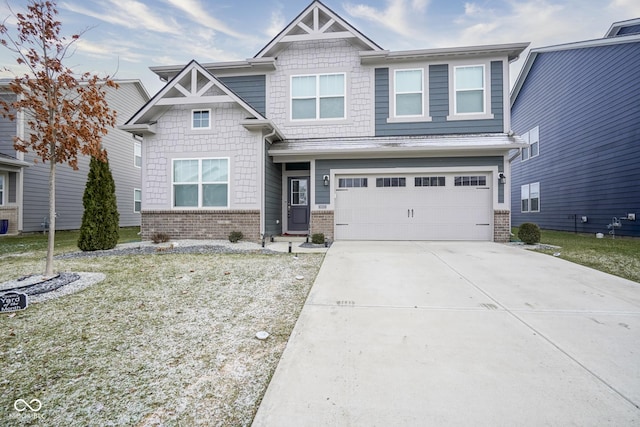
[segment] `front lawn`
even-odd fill
[[[0,380],[0,418],[10,425],[106,426],[111,425],[165,426],[192,425],[250,425],[323,259],[323,254],[300,254],[295,258],[289,254],[172,254],[160,252],[152,255],[111,256],[56,259],[56,271],[103,272],[107,279],[78,293],[30,306],[24,311],[0,315],[0,359],[3,365]],[[25,242],[12,241],[24,252],[1,256],[0,283],[24,275],[44,270],[44,252],[38,240],[29,235]],[[28,402],[38,398],[43,406],[37,414],[13,409],[18,398]],[[271,335],[263,342],[254,336],[263,329]],[[70,238],[60,248],[63,253],[73,248]],[[10,240],[0,240],[2,247]]]
[[[541,230],[541,243],[562,247],[559,249],[542,250],[542,252],[550,254],[559,253],[561,258],[634,281],[640,282],[640,239],[618,236],[614,239],[607,235],[601,239],[597,239],[594,235],[578,234],[566,232],[547,230]],[[517,227],[512,231],[517,237]]]

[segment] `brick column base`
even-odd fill
[[[495,210],[494,213],[494,242],[505,243],[510,241],[511,226],[510,219],[510,210]]]
[[[157,232],[167,233],[171,239],[204,239],[227,240],[231,231],[239,231],[243,233],[243,240],[259,242],[261,240],[260,231],[260,212],[256,210],[245,211],[235,210],[227,211],[142,211],[141,216],[141,235],[143,240],[150,240],[152,235]]]
[[[320,211],[311,211],[311,221],[310,228],[311,234],[322,233],[328,240],[333,241],[334,237],[334,211],[327,211],[324,210]]]

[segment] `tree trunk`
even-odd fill
[[[55,188],[55,171],[56,165],[55,157],[50,161],[49,184],[49,226],[48,243],[46,263],[45,271],[44,275],[49,277],[54,275],[53,259],[55,244],[56,216],[56,202],[55,197],[56,193]],[[55,145],[51,151],[55,152]]]

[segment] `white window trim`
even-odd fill
[[[230,208],[231,186],[231,162],[229,157],[205,157],[201,158],[178,158],[172,159],[170,167],[171,167],[171,209],[178,210],[225,210]],[[202,190],[203,186],[202,177],[202,160],[227,160],[227,181],[225,182],[227,185],[227,195],[226,206],[202,206]],[[175,175],[174,177],[175,169],[174,165],[176,161],[183,161],[186,160],[198,160],[198,180],[196,184],[198,185],[198,206],[175,206]],[[222,182],[206,182],[206,184],[221,184]]]
[[[527,142],[528,146],[522,149],[521,162],[526,162],[524,161],[530,160],[539,156],[540,154],[540,137],[539,126],[536,126],[524,134],[523,133],[522,138]],[[532,149],[533,144],[538,143],[538,151],[534,156]],[[537,138],[532,140],[531,136],[537,133]],[[524,157],[526,152],[526,158]]]
[[[300,124],[307,123],[322,124],[343,123],[347,120],[349,115],[348,108],[348,95],[349,91],[348,76],[346,72],[342,71],[326,71],[326,72],[311,74],[293,74],[289,76],[288,109],[288,119],[291,124]],[[340,118],[320,118],[320,100],[319,89],[320,81],[319,77],[324,75],[342,75],[344,79],[344,117]],[[294,119],[293,116],[293,79],[296,77],[309,77],[312,76],[316,77],[316,93],[314,97],[316,101],[316,118]],[[307,99],[311,97],[304,97],[303,99]]]
[[[197,108],[199,109],[192,109],[190,115],[190,127],[192,131],[210,130],[211,129],[211,125],[212,119],[211,109]],[[209,113],[208,127],[194,127],[194,113],[199,112],[205,112],[205,111]]]
[[[133,207],[134,205],[133,212],[136,213],[141,213],[142,201],[142,190],[137,188],[134,188],[133,194],[134,192],[134,196],[133,198],[134,202]],[[136,210],[136,202],[140,202],[140,210]],[[136,200],[136,194],[139,193],[140,195],[140,200]]]
[[[449,114],[446,119],[447,121],[470,120],[482,120],[493,119],[494,116],[491,112],[491,95],[492,91],[491,82],[491,64],[489,60],[484,62],[458,62],[450,63],[448,67],[449,83]],[[456,85],[455,78],[456,74],[455,70],[459,68],[472,67],[479,67],[483,67],[484,82],[483,101],[484,111],[481,113],[456,113]]]
[[[7,175],[3,174],[0,174],[0,184],[1,182],[0,189],[1,189],[0,196],[0,206],[4,206],[6,204],[5,201],[7,198],[8,188],[8,182]]]
[[[141,142],[137,141],[134,141],[134,167],[140,169],[142,164],[142,149]],[[140,160],[140,165],[136,165],[136,160],[139,156]]]
[[[430,122],[431,120],[429,108],[429,69],[427,65],[426,67],[392,68],[389,69],[389,112],[390,117],[387,118],[387,123],[418,122]],[[422,114],[418,115],[404,115],[398,116],[396,112],[396,92],[395,87],[396,73],[399,71],[418,71],[418,70],[422,72]]]
[[[539,213],[541,205],[541,199],[540,182],[535,182],[533,183],[525,184],[521,186],[520,203],[520,209],[521,213]],[[538,206],[537,210],[533,210],[531,202],[533,198],[531,196],[532,193],[531,188],[532,185],[537,185],[538,189],[537,188],[538,196],[537,198],[538,202]],[[528,200],[528,210],[522,210],[522,200]],[[523,188],[527,188],[527,198],[523,198]]]

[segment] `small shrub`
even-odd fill
[[[534,244],[540,242],[541,235],[539,226],[534,223],[524,223],[520,225],[518,232],[518,238],[522,241],[527,244]]]
[[[230,242],[235,243],[243,239],[243,235],[242,232],[238,231],[233,231],[229,234],[229,238],[228,236]]]
[[[324,244],[325,241],[325,237],[323,233],[315,233],[314,235],[313,233],[311,240],[313,244]]]
[[[156,244],[161,243],[167,242],[171,239],[170,238],[168,234],[163,232],[156,232],[152,234],[151,238],[152,242]]]

